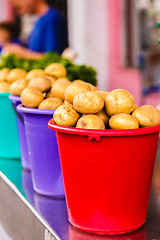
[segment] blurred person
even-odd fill
[[[9,22],[5,21],[7,22],[0,22],[0,53],[2,49],[5,44],[10,42],[13,43],[20,43],[19,36],[19,30],[18,32],[16,26],[14,22]]]
[[[11,53],[15,53],[17,56],[31,59],[32,58],[38,58],[43,57],[45,53],[51,51],[57,51],[60,55],[67,46],[67,33],[63,19],[59,12],[54,9],[50,7],[46,0],[11,0],[12,3],[17,13],[22,16],[26,14],[35,15],[39,16],[33,27],[33,29],[30,34],[28,40],[26,47],[23,47],[17,44],[6,44],[4,48],[5,51]]]
[[[21,26],[20,37],[20,38],[24,46],[27,45],[28,39],[29,36],[32,30],[34,25],[38,18],[37,16],[33,14],[33,15],[26,14],[20,17]]]

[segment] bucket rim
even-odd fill
[[[9,98],[9,99],[13,101],[16,101],[19,102],[17,101],[21,102],[21,97],[20,96],[12,95],[10,93]]]
[[[53,116],[53,115],[55,111],[55,110],[40,109],[34,108],[29,108],[25,107],[21,104],[20,103],[17,107],[17,111],[19,112],[31,114],[40,115],[49,115]]]
[[[3,92],[5,93],[0,93],[0,98],[3,97],[4,97],[8,98],[10,94],[9,92]]]
[[[78,135],[83,135],[95,137],[98,136],[129,136],[144,135],[149,134],[156,133],[160,132],[160,125],[155,126],[151,127],[147,127],[135,129],[125,129],[121,130],[109,129],[102,130],[92,129],[83,129],[72,127],[67,127],[59,126],[54,123],[54,118],[52,118],[48,123],[48,127],[52,130],[63,133]]]

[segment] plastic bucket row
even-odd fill
[[[59,152],[65,191],[69,222],[76,227],[83,230],[91,232],[113,234],[123,234],[137,229],[144,224],[146,217],[152,178],[159,137],[160,125],[155,127],[130,130],[86,130],[73,128],[61,127],[54,124],[54,120],[52,119],[53,111],[32,109],[26,108],[19,104],[17,110],[22,116],[24,120],[23,126],[26,136],[29,158],[31,165],[32,176],[34,189],[41,194],[52,196],[56,195],[50,192],[54,185],[56,192],[60,191],[56,196],[61,196],[63,188],[61,184],[62,180],[58,155]],[[57,141],[56,139],[56,131],[57,133]],[[57,143],[58,141],[58,151],[57,148]]]
[[[54,111],[50,110],[40,110],[36,109],[26,108],[21,105],[21,101],[20,97],[10,95],[6,93],[4,101],[8,103],[7,107],[5,104],[5,109],[7,109],[8,115],[7,115],[10,120],[10,125],[12,130],[17,134],[17,138],[15,138],[15,133],[12,137],[12,142],[18,145],[20,144],[20,150],[16,156],[13,151],[10,151],[10,155],[7,155],[8,158],[20,158],[20,153],[21,151],[21,156],[22,166],[24,169],[31,170],[34,190],[39,193],[47,196],[60,197],[64,197],[64,190],[61,170],[56,137],[56,133],[52,133],[47,126],[49,120],[52,118]],[[5,122],[6,114],[5,114],[0,117],[4,119],[3,129],[8,133],[5,132],[6,141],[8,146],[12,144],[7,142],[7,139],[10,139],[10,132],[7,127],[7,122]],[[5,157],[2,151],[1,155],[1,149],[0,152],[1,157]],[[11,111],[12,115],[8,112],[9,106]],[[17,125],[16,123],[16,117],[17,118]],[[17,130],[17,126],[18,124],[18,132]],[[19,140],[18,138],[18,134],[19,132]],[[15,120],[12,122],[13,118]],[[2,142],[4,143],[2,138]]]

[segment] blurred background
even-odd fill
[[[152,104],[156,106],[160,104],[160,48],[158,44],[158,40],[160,36],[160,31],[156,24],[160,21],[160,0],[70,0],[47,0],[50,5],[59,10],[66,20],[68,32],[68,42],[69,46],[77,55],[75,62],[79,64],[85,64],[93,66],[98,71],[98,87],[102,90],[111,90],[115,88],[124,88],[130,91],[134,96],[137,105],[146,104]],[[9,21],[16,21],[16,32],[22,43],[26,41],[37,18],[34,14],[30,15],[24,14],[22,17],[17,15],[10,0],[0,0],[0,22]]]

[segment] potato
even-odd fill
[[[66,71],[66,70],[63,65],[62,65],[59,63],[53,63],[49,65],[45,68],[45,73],[48,75],[54,76],[56,78],[62,78],[66,77],[67,72]]]
[[[8,68],[4,68],[0,70],[0,82],[2,82],[6,80],[7,76],[10,71]]]
[[[94,91],[100,96],[101,96],[104,101],[105,101],[106,97],[108,94],[108,92],[102,91]]]
[[[22,69],[18,68],[17,68],[10,70],[10,71],[7,76],[6,81],[9,81],[7,82],[11,83],[19,79],[25,78],[26,74],[26,71]]]
[[[59,98],[63,100],[65,99],[64,94],[64,93],[66,89],[71,83],[67,78],[61,78],[59,79],[52,85],[51,92],[55,98],[56,97]]]
[[[112,116],[116,114],[122,113],[126,113],[130,114],[133,111],[134,107],[134,99],[131,93],[126,90],[122,89],[116,89],[108,93],[105,100],[105,110],[108,116]]]
[[[79,79],[75,80],[74,79],[73,83],[78,82],[84,83],[84,82],[89,84],[89,85],[91,89],[91,91],[99,91],[99,89],[93,85],[89,83]]]
[[[89,91],[89,92],[80,93],[75,96],[73,100],[73,105],[76,110],[81,113],[87,114],[91,114],[100,112],[103,108],[104,106],[104,102],[101,97],[94,92]]]
[[[48,78],[44,76],[39,76],[41,77],[36,77],[30,80],[32,81],[29,82],[29,86],[37,89],[42,92],[44,92],[48,91],[51,87],[51,82],[49,78],[48,80]]]
[[[102,119],[100,118],[96,115],[86,115],[82,117],[78,120],[76,127],[77,128],[92,129],[105,129],[105,125]]]
[[[56,109],[55,113],[54,114],[54,122],[59,125],[62,126],[71,127],[75,126],[77,122],[80,117],[80,114],[76,111],[72,105],[68,104],[69,105],[62,105]]]
[[[43,93],[37,89],[30,87],[28,87],[24,89],[21,94],[21,98],[22,104],[26,107],[30,108],[34,108],[38,107],[41,102],[43,101],[44,97],[43,98]]]
[[[65,100],[64,100],[63,104],[66,105],[72,105],[73,107],[73,105],[69,103]]]
[[[136,118],[131,115],[124,113],[120,113],[122,114],[117,114],[111,117],[109,121],[109,126],[113,129],[134,129],[139,128],[139,124]]]
[[[51,84],[51,85],[55,83],[57,80],[55,77],[47,75],[44,76],[47,77],[49,80],[50,78]]]
[[[97,87],[89,83],[90,87],[91,87],[91,91],[100,91]]]
[[[65,99],[68,103],[73,104],[73,100],[74,98],[77,94],[89,91],[91,91],[91,88],[88,83],[84,82],[80,82],[76,81],[78,82],[74,82],[67,87],[64,94]]]
[[[132,117],[133,115],[138,121],[141,127],[148,127],[155,126],[160,124],[160,111],[156,108],[152,106],[148,105],[144,105],[140,107],[133,111],[135,112],[132,113]]]
[[[0,93],[9,92],[10,84],[8,82],[2,81],[4,82],[0,82]]]
[[[43,97],[46,98],[47,93],[45,92],[43,92]]]
[[[103,109],[99,112],[95,114],[102,119],[105,125],[108,125],[109,119],[109,118],[106,114],[104,110]]]
[[[83,83],[84,81],[80,79],[76,79],[78,80],[74,80],[73,83],[78,82],[79,82]]]
[[[48,109],[55,110],[64,103],[63,102],[61,99],[57,98],[48,98],[44,100],[43,100],[38,107],[40,109]]]
[[[134,103],[133,110],[133,111],[137,109],[139,107],[135,104]]]
[[[53,98],[54,96],[52,92],[51,93],[51,88],[46,94],[46,98]]]
[[[40,69],[34,69],[30,71],[29,71],[26,75],[25,77],[27,81],[29,81],[33,78],[41,76],[44,76],[45,74],[44,70]]]
[[[22,91],[28,86],[28,81],[25,79],[21,79],[17,80],[10,85],[9,92],[13,95],[20,96]]]

